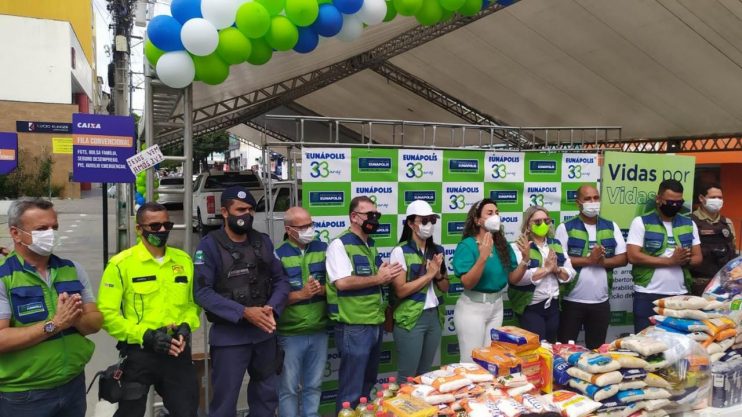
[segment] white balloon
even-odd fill
[[[195,55],[201,56],[205,56],[214,52],[218,46],[219,36],[215,27],[208,20],[200,18],[191,18],[182,26],[181,33],[181,40],[186,50]]]
[[[363,22],[354,13],[353,15],[343,14],[343,23],[342,28],[336,36],[339,39],[346,42],[351,42],[359,38],[363,31]]]
[[[173,88],[183,88],[191,84],[195,76],[195,67],[192,59],[188,53],[184,51],[175,51],[173,52],[167,52],[161,56],[156,65],[156,72],[159,79],[167,85]]]
[[[236,13],[238,8],[243,2],[235,0],[202,0],[201,7],[202,16],[209,21],[218,29],[226,28],[232,25],[235,21]]]
[[[387,13],[387,5],[385,0],[364,0],[361,8],[356,14],[362,22],[370,26],[382,23]]]

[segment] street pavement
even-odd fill
[[[58,256],[79,262],[87,270],[96,298],[104,266],[102,226],[103,222],[101,188],[95,188],[91,191],[83,193],[83,198],[76,200],[53,200],[58,215],[60,239],[61,245],[55,252]],[[103,330],[89,337],[96,343],[95,353],[86,368],[86,378],[88,385],[94,374],[115,363],[119,355],[115,347],[116,341]],[[116,213],[115,200],[108,198],[108,226],[109,260],[116,252]],[[6,213],[0,213],[0,246],[10,247],[12,243],[9,237]],[[207,323],[202,322],[202,326],[193,336],[193,351],[196,353],[205,351],[204,329]],[[93,417],[98,398],[96,381],[87,397],[88,405],[87,417]],[[173,230],[168,242],[169,246],[183,249],[184,231]],[[183,223],[182,209],[170,210],[171,222]],[[192,248],[186,252],[192,254],[200,239],[197,233],[193,233]],[[238,409],[245,409],[245,389],[243,389]],[[160,401],[158,397],[155,402]]]

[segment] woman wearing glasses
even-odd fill
[[[399,245],[392,250],[389,262],[402,264],[403,271],[396,276],[392,282],[397,301],[394,313],[394,338],[398,356],[398,377],[402,382],[408,377],[419,375],[429,371],[440,343],[445,310],[442,297],[447,291],[449,285],[443,258],[444,252],[442,247],[434,243],[433,234],[438,217],[427,202],[420,200],[415,200],[407,207],[406,218]]]
[[[502,231],[499,211],[495,202],[490,199],[483,199],[469,210],[463,232],[464,239],[459,243],[454,253],[453,264],[454,274],[462,280],[464,290],[456,304],[454,312],[454,322],[458,339],[462,362],[471,362],[471,349],[490,345],[490,330],[503,324],[503,295],[511,274],[515,273],[516,259],[512,249],[508,244]]]
[[[539,206],[531,206],[525,211],[521,227],[521,238],[512,246],[517,249],[516,253],[519,270],[528,269],[520,276],[511,276],[508,294],[511,306],[519,321],[520,327],[539,335],[540,339],[555,343],[559,321],[559,285],[570,281],[576,274],[568,257],[564,255],[560,242],[553,238],[553,223],[546,208]]]

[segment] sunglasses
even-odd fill
[[[672,206],[681,206],[684,204],[684,200],[680,199],[682,200],[664,200],[665,204]]]
[[[546,218],[548,219],[541,219],[533,220],[533,224],[540,226],[540,225],[546,223],[544,224],[550,225],[554,222],[553,221],[551,218]]]
[[[139,224],[141,227],[149,229],[151,231],[159,231],[164,227],[166,231],[168,231],[172,230],[174,226],[174,222],[152,222],[154,223],[144,224]]]
[[[420,219],[422,225],[424,226],[430,223],[434,225],[437,223],[437,217],[435,216],[418,216]]]
[[[377,211],[361,212],[355,211],[354,213],[358,214],[359,215],[365,215],[370,219],[378,219],[380,218],[382,214],[381,213]]]

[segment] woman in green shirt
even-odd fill
[[[459,243],[454,253],[453,266],[455,275],[461,279],[464,289],[456,304],[454,312],[454,322],[459,344],[461,362],[471,362],[471,353],[473,349],[490,345],[491,329],[502,326],[503,317],[503,298],[509,279],[520,279],[525,271],[525,267],[517,264],[515,254],[506,239],[501,227],[499,211],[495,202],[489,199],[483,199],[469,210],[463,232],[464,239]]]

